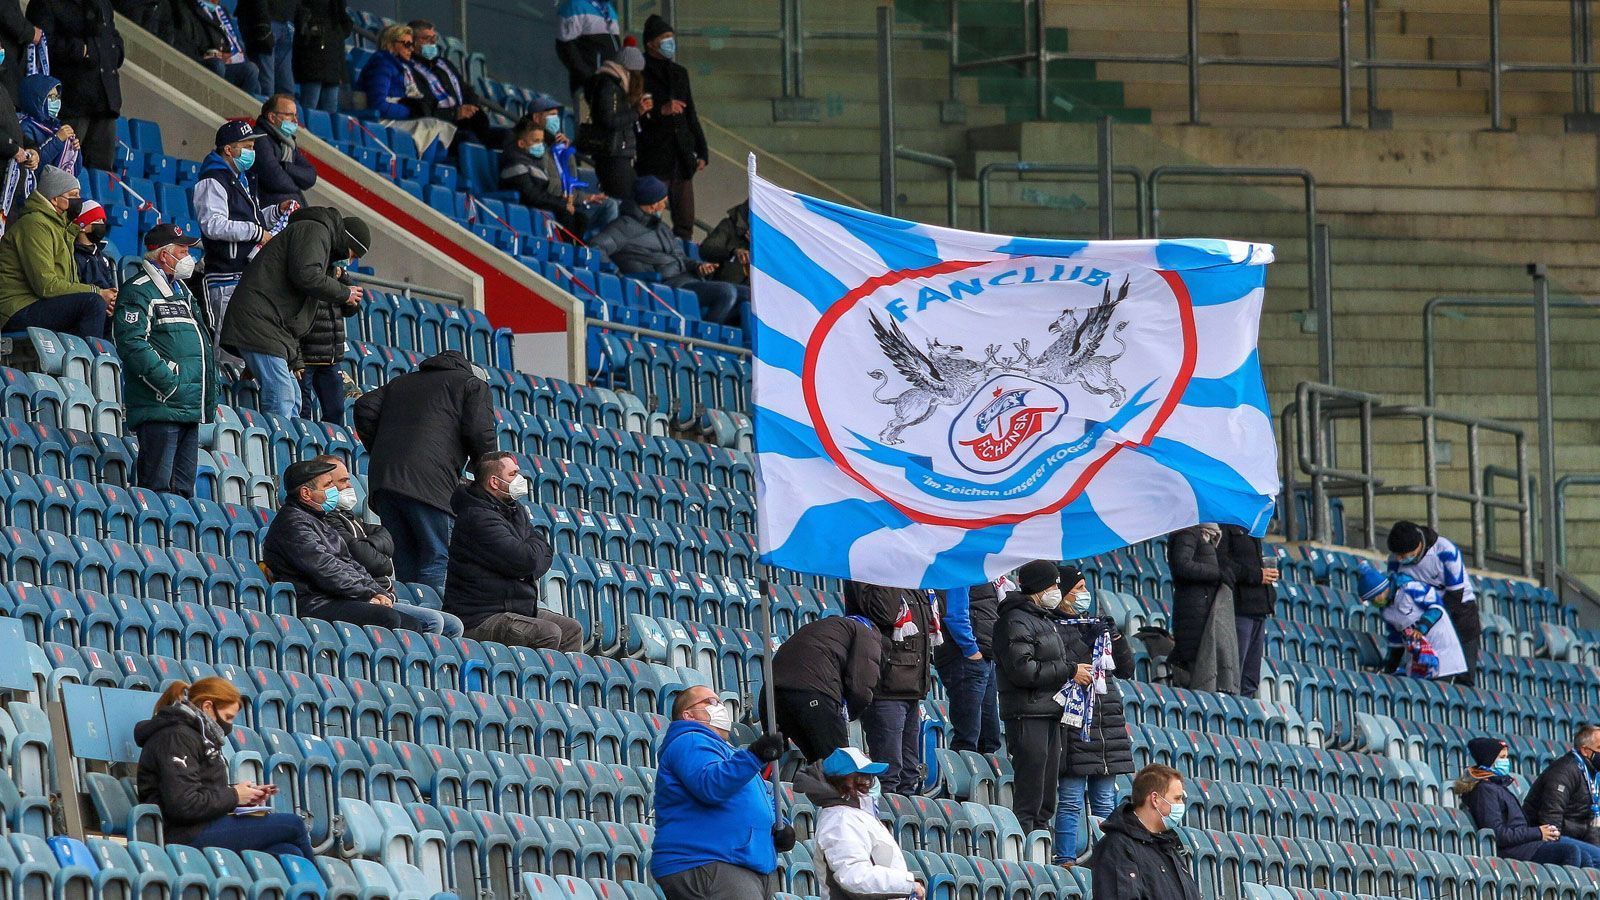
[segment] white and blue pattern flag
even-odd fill
[[[759,541],[763,561],[793,570],[903,587],[949,588],[985,582],[1031,559],[1080,559],[1201,522],[1234,523],[1264,534],[1279,486],[1273,428],[1256,346],[1270,246],[1219,240],[1075,241],[1004,237],[910,223],[788,192],[751,174],[751,217],[755,329],[754,412],[759,491]]]

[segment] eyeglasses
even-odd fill
[[[407,40],[398,42],[398,46],[406,48],[413,48],[414,44],[411,40]]]

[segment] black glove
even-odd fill
[[[747,749],[760,760],[765,763],[775,762],[782,756],[786,748],[786,739],[780,734],[764,734],[751,742]]]
[[[796,845],[795,829],[790,825],[785,823],[776,825],[772,828],[772,836],[775,849],[778,853],[788,852]]]

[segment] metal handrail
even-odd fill
[[[894,152],[896,158],[944,169],[947,173],[947,222],[950,228],[958,227],[958,165],[952,158],[895,145]]]
[[[1565,566],[1567,561],[1566,522],[1566,492],[1568,488],[1576,485],[1589,486],[1600,486],[1600,472],[1589,472],[1585,473],[1570,473],[1559,478],[1555,483],[1555,514],[1557,559],[1560,566]]]
[[[416,296],[440,300],[460,306],[465,307],[468,301],[464,295],[441,289],[383,278],[349,270],[346,274],[348,278],[359,284],[400,292],[405,297],[409,299]]]
[[[1016,162],[995,162],[987,164],[980,169],[978,174],[979,210],[979,230],[986,232],[991,231],[991,203],[989,180],[995,172],[1014,172],[1020,175],[1034,174],[1089,175],[1099,176],[1100,166],[1093,164],[1040,163],[1020,161]],[[1147,194],[1142,170],[1132,165],[1111,166],[1112,174],[1130,176],[1134,187],[1137,236],[1142,239],[1147,234]]]
[[[1435,311],[1450,307],[1500,308],[1533,308],[1535,301],[1531,297],[1517,298],[1444,295],[1433,297],[1424,304],[1423,315],[1424,402],[1431,406],[1437,402],[1436,352],[1435,333],[1436,326]],[[1577,297],[1551,297],[1548,304],[1553,308],[1579,308],[1600,311],[1600,299]]]
[[[585,318],[585,328],[597,328],[603,331],[615,331],[628,333],[668,342],[747,357],[753,356],[750,349],[702,339],[687,335],[673,333],[605,320]]]

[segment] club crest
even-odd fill
[[[1022,460],[1033,446],[1057,428],[1069,408],[1068,399],[1058,390],[1037,380],[1007,373],[994,379],[981,388],[954,419],[949,431],[949,447],[952,457],[969,471],[981,474],[997,474],[1008,470]]]

